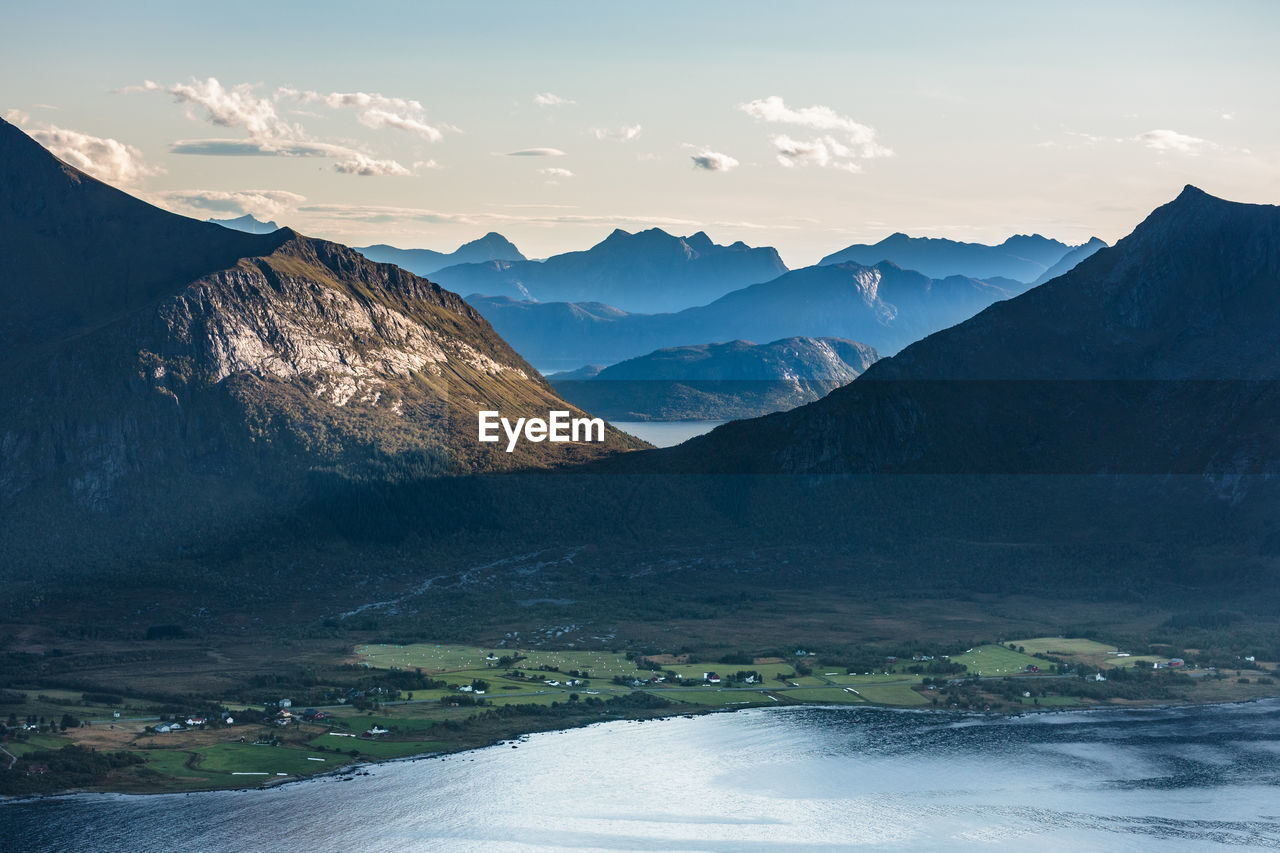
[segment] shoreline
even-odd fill
[[[234,786],[202,788],[183,791],[125,791],[77,789],[30,795],[0,796],[0,807],[28,802],[86,797],[141,797],[186,796],[224,792],[247,792],[271,790],[294,784],[358,774],[360,770],[375,766],[435,759],[494,748],[539,734],[548,734],[622,722],[644,722],[756,710],[774,711],[808,709],[873,710],[904,713],[1012,718],[1050,714],[1093,712],[1116,712],[1134,710],[1175,710],[1195,708],[1232,707],[1270,701],[1280,701],[1278,695],[1228,701],[1196,702],[1162,702],[1070,707],[1034,707],[1013,711],[989,711],[965,709],[923,708],[868,703],[860,704],[809,702],[786,705],[769,705],[759,704],[686,709],[675,712],[592,720],[575,724],[515,732],[487,742],[456,749],[370,760],[361,759],[354,763],[302,776],[294,775],[267,780],[251,787]]]

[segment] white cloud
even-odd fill
[[[146,164],[140,151],[136,148],[111,138],[102,138],[50,125],[44,125],[39,128],[29,131],[29,135],[56,156],[73,166],[103,181],[113,184],[130,185],[144,177],[161,173],[164,169]]]
[[[624,126],[617,129],[596,128],[596,127],[589,128],[588,133],[599,140],[611,140],[623,142],[631,141],[640,135],[643,127],[639,124]]]
[[[1166,129],[1155,129],[1139,134],[1132,139],[1151,149],[1161,152],[1172,152],[1192,155],[1196,155],[1207,148],[1216,148],[1217,146],[1207,140]]]
[[[408,175],[412,172],[394,160],[379,159],[349,145],[312,140],[300,124],[287,121],[277,113],[276,102],[282,98],[291,98],[303,104],[317,102],[334,109],[351,108],[358,110],[357,121],[371,128],[390,127],[413,133],[430,141],[438,141],[442,135],[441,129],[426,124],[419,101],[362,92],[321,94],[288,88],[279,89],[270,97],[259,97],[248,84],[226,88],[215,77],[165,87],[149,80],[138,86],[127,87],[121,91],[157,91],[169,93],[178,103],[187,105],[189,115],[195,119],[202,110],[204,119],[215,125],[245,129],[248,139],[223,138],[179,140],[170,145],[172,153],[227,156],[325,157],[335,159],[334,169],[340,173],[362,175]]]
[[[271,219],[294,209],[306,200],[305,196],[282,190],[260,190],[230,191],[193,189],[167,191],[157,194],[165,205],[183,210],[231,214],[251,214],[261,219]]]
[[[565,156],[565,152],[559,149],[548,147],[537,147],[507,152],[505,156],[521,156],[554,157]]]
[[[790,168],[799,165],[815,165],[821,167],[830,167],[856,173],[861,171],[861,167],[854,157],[852,150],[833,137],[828,135],[809,140],[797,140],[784,134],[771,138],[776,152],[776,158],[781,165]]]
[[[334,163],[334,171],[345,174],[352,174],[364,176],[407,176],[413,173],[394,160],[380,160],[371,158],[361,153],[352,151],[350,158]]]
[[[1235,114],[1231,112],[1225,112],[1220,115],[1221,120],[1234,120]]]
[[[575,101],[561,97],[550,92],[542,92],[534,95],[533,102],[540,106],[558,106],[575,104]]]
[[[574,173],[570,170],[562,168],[553,168],[544,168],[538,170],[540,174],[553,178],[566,178],[573,177]]]
[[[433,159],[422,161],[416,161],[412,164],[415,171],[421,169],[438,169],[443,167]]]
[[[361,112],[358,117],[358,121],[367,127],[375,129],[389,127],[417,134],[427,140],[433,142],[438,141],[443,138],[443,133],[438,129],[416,118],[401,115],[379,109],[372,109]]]
[[[4,119],[14,125],[21,126],[27,123],[30,119],[30,115],[24,111],[14,108],[5,112]]]
[[[710,171],[727,171],[731,170],[739,165],[739,161],[731,156],[704,148],[699,148],[691,156],[695,168]]]
[[[821,104],[797,109],[789,108],[780,96],[771,96],[739,105],[740,110],[756,119],[771,123],[787,124],[818,131],[831,131],[809,139],[796,139],[784,133],[771,137],[779,163],[788,167],[810,164],[853,172],[861,171],[860,161],[893,156],[893,151],[878,142],[876,130]]]

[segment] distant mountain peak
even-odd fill
[[[276,222],[259,220],[251,214],[245,214],[241,216],[228,219],[221,219],[211,218],[205,221],[227,228],[247,233],[262,234],[272,233],[280,228]]]

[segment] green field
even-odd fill
[[[327,767],[336,767],[351,760],[345,756],[340,757],[330,753],[279,746],[275,747],[236,743],[225,743],[206,746],[199,749],[200,758],[196,765],[197,770],[207,772],[233,773],[238,772],[266,772],[272,775],[283,772],[290,775],[303,774],[312,774]],[[312,761],[308,758],[323,759],[320,761]]]
[[[1023,648],[1028,655],[1045,654],[1060,657],[1103,655],[1116,652],[1116,647],[1091,640],[1081,638],[1040,637],[1021,640],[1009,641],[1019,647]]]
[[[790,701],[799,702],[815,702],[845,704],[864,704],[871,701],[864,696],[847,692],[844,688],[831,687],[829,688],[812,688],[788,690],[778,694]]]
[[[499,671],[497,663],[485,660],[490,654],[497,658],[516,655],[516,650],[500,648],[484,649],[478,647],[448,644],[418,644],[400,645],[378,644],[356,647],[356,654],[370,666],[382,668],[420,669],[429,673],[451,673],[467,671],[487,672],[491,675]],[[598,651],[560,651],[520,650],[519,654],[527,656],[511,666],[527,672],[536,671],[542,666],[557,667],[562,673],[570,670],[589,671],[594,678],[610,679],[615,675],[629,675],[638,672],[637,667],[622,654]],[[548,677],[555,678],[555,673],[547,673]]]
[[[869,701],[882,704],[909,706],[917,706],[929,704],[929,698],[912,689],[912,684],[905,682],[900,684],[874,685],[868,685],[856,688],[863,697]]]
[[[973,649],[961,655],[953,655],[950,661],[966,665],[969,674],[983,677],[1009,675],[1025,672],[1028,665],[1033,665],[1047,670],[1050,665],[1044,661],[1009,649],[999,645],[985,645]]]

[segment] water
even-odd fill
[[[704,434],[727,422],[722,420],[698,421],[610,421],[611,425],[634,436],[642,439],[657,447],[669,447],[683,442],[695,436]]]
[[[1013,718],[945,715],[862,708],[783,708],[647,722],[618,722],[524,738],[516,750],[507,745],[446,757],[372,766],[368,776],[311,780],[270,790],[142,797],[89,795],[0,805],[0,837],[32,851],[172,851],[297,850],[320,851],[533,851],[1014,850],[1018,851],[1280,849],[1280,700],[1216,708],[1073,712]]]

